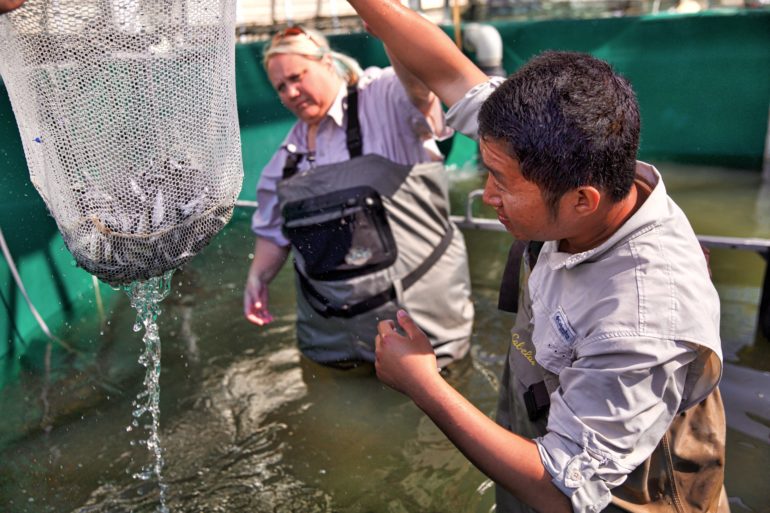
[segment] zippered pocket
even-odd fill
[[[325,281],[340,280],[363,275],[383,269],[393,264],[397,257],[397,249],[382,200],[378,192],[371,187],[361,186],[288,203],[283,207],[284,233],[304,261],[304,272],[312,279]]]

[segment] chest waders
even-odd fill
[[[715,388],[702,402],[677,415],[662,439],[649,458],[629,474],[625,482],[612,490],[612,501],[604,512],[661,513],[730,513],[724,488],[725,438],[717,434],[725,432],[725,420],[719,388]],[[500,310],[516,313],[498,404],[497,423],[515,433],[531,438],[545,436],[550,402],[549,395],[559,388],[559,377],[537,364],[533,340],[532,309],[527,282],[543,243],[526,243],[516,241],[512,246],[503,275],[498,305]],[[499,486],[496,489],[497,513],[521,513],[534,511],[519,502]],[[521,291],[517,297],[510,294],[511,288]]]
[[[400,165],[376,154],[362,155],[363,141],[357,111],[357,91],[353,85],[348,92],[347,146],[351,157],[348,161],[315,167],[305,172],[297,173],[297,158],[288,158],[277,191],[284,223],[283,232],[291,243],[296,272],[298,318],[297,327],[299,347],[311,359],[323,363],[373,361],[376,326],[380,320],[394,319],[398,308],[405,308],[430,338],[441,366],[468,353],[473,317],[466,252],[463,236],[449,219],[448,186],[443,164],[435,162],[412,166]]]

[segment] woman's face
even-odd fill
[[[338,94],[342,81],[340,77],[335,73],[331,60],[328,56],[318,60],[295,54],[278,54],[271,57],[267,64],[267,73],[270,81],[277,92],[282,103],[300,120],[310,125],[314,125],[320,122],[326,114]]]

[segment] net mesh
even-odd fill
[[[78,265],[114,286],[157,276],[178,267],[201,250],[229,219],[243,179],[234,77],[235,0],[28,0],[22,7],[0,17],[0,70],[17,120],[32,181],[46,203]]]

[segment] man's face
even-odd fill
[[[557,240],[561,238],[559,223],[560,214],[554,220],[537,184],[523,178],[520,168],[519,162],[508,154],[504,143],[494,139],[481,139],[480,144],[481,155],[484,163],[489,170],[482,201],[496,210],[499,220],[514,237],[523,240]]]

